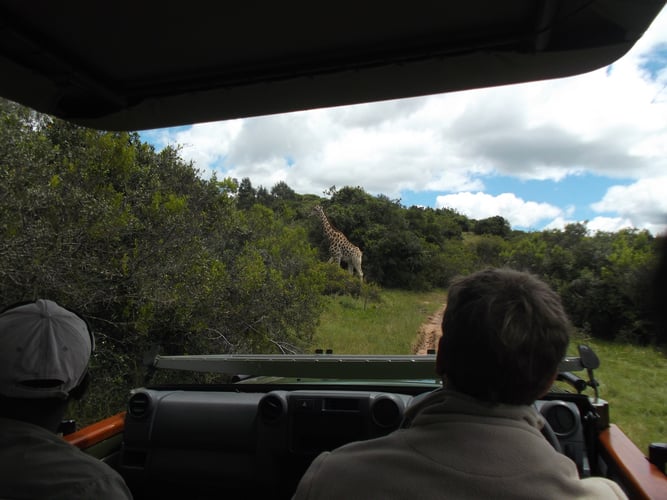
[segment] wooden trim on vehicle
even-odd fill
[[[641,451],[623,432],[617,425],[611,424],[609,428],[602,431],[599,435],[599,440],[602,446],[602,451],[608,459],[607,464],[616,468],[613,472],[617,474],[625,487],[629,490],[628,493],[631,498],[658,499],[667,499],[667,477],[655,465],[651,463]]]
[[[124,431],[125,416],[125,412],[121,412],[117,414],[85,427],[71,434],[64,436],[64,439],[71,444],[81,449],[85,449],[90,447],[115,435],[119,434]]]

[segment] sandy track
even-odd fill
[[[413,354],[423,355],[427,354],[429,350],[436,350],[437,348],[438,342],[442,334],[441,324],[446,304],[443,304],[438,310],[437,312],[428,317],[427,321],[422,324],[418,332],[417,337],[413,345]]]

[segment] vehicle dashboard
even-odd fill
[[[349,442],[380,437],[399,428],[406,410],[417,396],[434,389],[426,386],[384,384],[365,386],[303,384],[268,385],[234,384],[217,386],[149,387],[134,390],[129,398],[122,446],[118,468],[137,498],[168,497],[208,498],[224,494],[237,498],[254,498],[268,494],[273,498],[290,498],[300,478],[310,463],[320,452],[333,449]],[[552,428],[562,451],[576,463],[582,476],[591,475],[591,451],[586,439],[595,423],[591,416],[589,399],[581,394],[551,394],[535,404]]]

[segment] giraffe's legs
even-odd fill
[[[356,258],[351,258],[350,260],[346,260],[346,266],[348,271],[350,275],[353,275],[355,271],[363,281],[363,272],[361,267],[361,263],[360,259]]]
[[[354,267],[354,268],[362,281],[363,281],[363,271],[362,271],[360,259],[359,260],[355,259],[356,260],[352,263]],[[353,272],[351,268],[350,269],[350,273],[353,274]]]

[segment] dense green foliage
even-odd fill
[[[99,389],[101,412],[121,409],[129,388],[142,384],[145,368],[141,366],[143,353],[156,343],[168,354],[255,352],[300,352],[307,343],[319,318],[325,273],[301,226],[286,223],[261,204],[242,211],[236,205],[234,183],[201,179],[196,170],[180,158],[177,149],[169,148],[157,153],[134,134],[97,132],[40,116],[3,101],[0,122],[0,298],[3,305],[43,296],[80,311],[92,326],[99,344],[91,369]]]
[[[526,233],[513,230],[501,215],[475,221],[453,210],[403,206],[400,201],[366,193],[362,187],[332,187],[322,195],[299,195],[283,181],[270,188],[252,186],[251,179],[206,179],[171,146],[158,152],[135,133],[114,133],[89,130],[41,115],[9,102],[0,101],[0,306],[45,296],[81,312],[95,331],[99,346],[92,367],[94,378],[104,387],[103,400],[93,402],[106,414],[124,399],[128,388],[142,384],[142,356],[155,343],[166,353],[302,352],[310,347],[326,294],[346,294],[372,302],[382,288],[417,290],[445,289],[452,277],[488,266],[509,266],[534,272],[549,281],[562,295],[574,324],[594,337],[650,343],[667,341],[653,328],[649,284],[655,265],[658,240],[645,231],[629,230],[591,234],[582,223],[559,230]],[[322,204],[332,224],[363,250],[364,284],[327,263],[327,247],[318,219],[310,215],[313,205]]]

